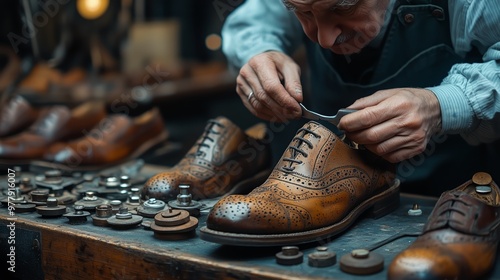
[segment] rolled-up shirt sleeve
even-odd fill
[[[496,0],[468,1],[450,1],[451,34],[455,49],[458,54],[463,56],[475,46],[483,56],[483,63],[467,63],[455,64],[439,86],[428,88],[434,92],[440,103],[442,119],[442,132],[452,134],[460,134],[465,140],[471,144],[488,143],[500,138],[500,6]]]
[[[303,33],[300,24],[294,15],[286,9],[280,0],[247,0],[228,16],[222,30],[223,51],[230,65],[237,69],[241,68],[252,57],[263,52],[274,50],[283,52],[290,55],[301,44]]]

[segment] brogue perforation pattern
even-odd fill
[[[368,174],[368,172],[359,168],[355,166],[344,166],[336,168],[325,174],[324,173],[322,177],[310,178],[294,173],[292,174],[286,173],[276,169],[270,174],[269,179],[276,180],[310,189],[324,188],[339,181],[343,179],[350,178],[356,178],[363,182],[365,187],[369,187],[374,181]]]

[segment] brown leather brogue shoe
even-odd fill
[[[91,130],[87,132],[85,136],[71,141],[67,143],[57,143],[51,146],[48,151],[43,157],[44,160],[52,163],[59,168],[72,170],[79,169],[98,169],[106,166],[115,165],[139,156],[167,139],[168,135],[161,116],[157,108],[154,108],[137,117],[133,118],[122,114],[111,115],[105,118]],[[42,163],[34,163],[36,164],[43,165]]]
[[[24,131],[18,134],[0,140],[0,159],[14,160],[17,161],[40,159],[46,151],[50,145],[58,141],[64,141],[80,137],[84,134],[85,131],[89,131],[105,117],[106,112],[103,103],[99,102],[88,102],[72,110],[64,106],[53,106],[44,110],[34,124]]]
[[[0,137],[6,137],[18,133],[27,128],[34,123],[37,118],[39,114],[39,110],[31,106],[23,97],[19,96],[15,96],[7,103],[2,107],[0,114]]]
[[[416,239],[408,248],[396,256],[389,267],[388,274],[388,279],[478,279],[484,276],[494,265],[500,235],[500,190],[489,174],[481,172],[475,174],[473,179],[452,190],[443,193],[434,208],[424,228],[423,234]]]
[[[179,192],[179,184],[186,184],[190,186],[190,191],[194,199],[215,198],[230,193],[241,193],[251,191],[247,188],[263,182],[270,172],[270,148],[264,141],[267,134],[264,124],[259,124],[243,131],[224,116],[208,121],[204,132],[182,160],[169,170],[155,175],[147,181],[142,191],[142,196],[147,199],[155,198],[167,201],[175,199]]]
[[[370,210],[379,215],[385,215],[399,206],[399,181],[395,179],[394,166],[365,150],[356,149],[343,141],[325,127],[315,122],[307,122],[297,133],[266,181],[247,195],[235,195],[227,196],[218,201],[208,215],[207,226],[201,229],[200,236],[205,240],[225,244],[245,246],[275,246],[311,242],[330,237],[339,233],[351,225],[363,212]]]

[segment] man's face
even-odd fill
[[[309,38],[324,48],[328,49],[337,54],[352,54],[358,52],[377,36],[384,22],[384,17],[390,0],[282,0],[287,9],[295,13],[302,26],[304,31]]]

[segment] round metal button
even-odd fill
[[[283,246],[281,252],[279,252],[275,255],[276,261],[278,264],[285,265],[294,265],[299,264],[303,262],[303,254],[299,249],[297,246]]]
[[[415,17],[414,16],[413,14],[406,14],[404,17],[405,22],[407,23],[411,23],[413,22]]]
[[[442,10],[440,9],[434,9],[431,14],[433,14],[431,15],[437,18],[443,18],[444,14]]]
[[[475,189],[476,193],[482,194],[486,194],[491,193],[492,190],[490,186],[476,186]]]
[[[315,252],[309,254],[308,257],[308,264],[313,267],[326,267],[334,265],[336,262],[336,254],[333,252],[328,251],[328,247],[317,247]]]
[[[340,269],[347,273],[360,275],[364,275],[371,274],[381,271],[384,267],[384,260],[383,256],[377,253],[369,251],[365,249],[357,249],[348,254],[343,255],[340,260]]]
[[[478,172],[474,174],[472,178],[473,183],[477,185],[488,185],[492,182],[492,178],[491,175],[485,172]]]

